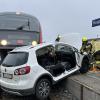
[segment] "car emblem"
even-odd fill
[[[5,67],[5,72],[7,72],[7,69]]]

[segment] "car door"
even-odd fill
[[[73,46],[74,53],[75,51],[76,59],[77,66],[81,67],[82,61],[84,57],[84,55],[80,54],[81,53],[77,50],[79,49],[77,49],[74,47]]]
[[[62,62],[69,62],[70,63],[72,68],[74,68],[76,65],[76,55],[73,49],[70,45],[64,44],[60,43],[62,44],[57,44],[55,48],[56,48],[57,56],[58,54],[58,59]]]
[[[60,62],[67,62],[71,63],[71,68],[69,70],[65,70],[65,72],[58,76],[54,79],[56,81],[69,75],[70,74],[71,74],[78,70],[79,68],[76,63],[76,55],[74,51],[72,46],[65,44],[61,43],[57,43],[55,46],[55,51],[59,61],[60,60],[62,61]],[[68,67],[67,65],[66,67]],[[60,55],[60,53],[61,53],[61,54]],[[59,58],[60,58],[60,59],[59,59]]]

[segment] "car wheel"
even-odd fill
[[[83,73],[81,74],[88,72],[89,68],[89,60],[88,59],[84,59],[82,63],[82,65],[80,69],[80,73]]]
[[[40,79],[37,84],[36,87],[36,97],[40,100],[45,100],[49,95],[51,88],[51,84],[49,80],[47,79]]]

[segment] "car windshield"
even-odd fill
[[[12,67],[22,65],[26,63],[27,63],[28,57],[28,53],[26,52],[10,52],[6,57],[3,62],[2,65],[8,67]]]

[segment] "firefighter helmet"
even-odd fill
[[[88,40],[87,37],[83,37],[82,40],[82,42],[86,42]]]

